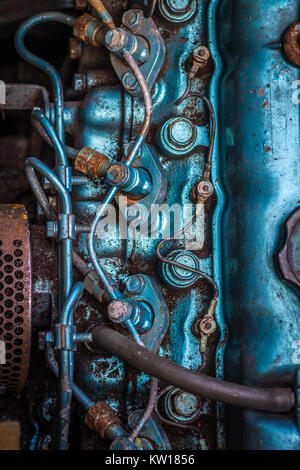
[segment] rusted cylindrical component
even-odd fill
[[[107,10],[103,4],[104,3],[100,0],[89,0],[89,4],[94,8],[102,22],[110,29],[116,28],[112,17]]]
[[[295,22],[288,28],[284,36],[283,41],[283,46],[285,53],[291,62],[300,67],[300,43],[299,45],[300,37],[300,22]]]
[[[91,429],[97,432],[101,438],[110,437],[111,433],[110,431],[112,428],[115,430],[113,438],[118,437],[125,434],[125,433],[121,425],[121,422],[119,418],[112,409],[111,407],[104,402],[98,402],[91,408],[89,410],[85,416],[84,421],[87,426]]]
[[[75,158],[74,165],[74,169],[75,169],[85,174],[90,177],[96,178],[100,178],[101,176],[105,176],[106,172],[108,168],[111,164],[111,162],[108,157],[102,154],[91,148],[87,147],[83,147],[77,154]]]
[[[76,22],[74,26],[73,33],[75,37],[88,44],[92,45],[96,47],[100,46],[104,44],[105,36],[107,30],[107,26],[97,19],[90,15],[85,13],[79,17]]]

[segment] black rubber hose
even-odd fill
[[[241,385],[220,380],[192,371],[181,366],[150,351],[134,342],[123,335],[109,328],[101,326],[97,326],[92,329],[93,341],[93,345],[96,350],[109,352],[116,355],[133,367],[151,376],[155,377],[175,386],[188,392],[232,405],[251,409],[268,411],[277,413],[290,411],[295,406],[295,397],[291,388],[263,388]]]

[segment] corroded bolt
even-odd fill
[[[85,416],[84,421],[87,426],[91,429],[97,432],[101,438],[104,438],[109,431],[113,426],[117,426],[121,434],[122,432],[121,423],[119,418],[111,407],[104,402],[97,402],[94,406],[90,408]]]
[[[133,311],[133,307],[129,301],[124,299],[125,300],[114,300],[109,304],[108,309],[108,316],[110,320],[117,323],[121,323],[126,321],[130,319],[131,316]]]
[[[193,52],[193,58],[200,68],[203,68],[208,62],[210,58],[210,53],[209,49],[205,46],[201,46],[203,45],[196,47],[195,50]]]
[[[126,26],[130,28],[134,28],[140,25],[141,16],[140,13],[136,10],[130,10],[126,12],[125,12],[122,19],[122,23]]]
[[[110,166],[107,171],[107,178],[110,184],[119,184],[125,180],[127,176],[127,168],[123,165],[117,163],[110,165]]]
[[[127,72],[123,77],[122,81],[123,85],[126,89],[133,89],[136,87],[137,83],[137,81],[135,77],[131,72]]]
[[[105,44],[108,49],[112,51],[116,51],[122,49],[124,46],[126,42],[126,36],[127,38],[125,31],[119,28],[109,30],[106,34],[105,39]]]
[[[198,328],[202,334],[211,335],[216,331],[217,326],[215,320],[209,317],[205,316],[200,322],[198,326]]]
[[[178,14],[183,13],[188,11],[191,5],[191,0],[165,0],[165,3],[167,7],[170,11],[171,13]]]
[[[195,127],[193,125],[188,119],[182,118],[178,118],[172,122],[168,128],[168,137],[170,142],[175,145],[179,147],[188,147],[195,141],[196,135]]]
[[[177,394],[174,398],[174,407],[177,413],[183,416],[189,417],[193,415],[197,412],[199,405],[197,397],[195,395],[185,392],[182,391]]]
[[[214,188],[211,182],[210,181],[202,180],[196,187],[196,196],[198,196],[198,198],[204,198],[206,199],[212,195],[214,191]]]

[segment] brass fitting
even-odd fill
[[[77,154],[75,158],[74,164],[74,168],[90,177],[99,178],[105,175],[108,168],[111,164],[110,159],[106,156],[98,152],[94,149],[87,147],[83,147]]]
[[[200,337],[200,352],[203,353],[206,351],[208,338],[213,334],[214,334],[217,328],[217,324],[215,318],[215,311],[217,304],[217,299],[213,298],[210,303],[208,311],[206,315],[201,319],[196,322],[195,327],[195,331]]]
[[[105,36],[108,30],[107,25],[90,15],[84,12],[77,20],[74,26],[73,31],[74,36],[85,43],[98,47],[105,44]]]
[[[104,438],[107,430],[112,426],[116,424],[121,425],[121,421],[109,405],[104,402],[97,402],[93,407],[89,409],[84,419],[85,424],[91,429],[97,432],[101,438]]]
[[[190,195],[190,199],[195,203],[200,202],[204,202],[210,198],[214,192],[214,188],[210,180],[206,179],[201,179],[201,181],[192,188]]]
[[[205,68],[210,58],[210,53],[209,49],[205,46],[199,46],[193,50],[193,59],[192,66],[189,72],[189,79],[192,81],[200,69],[201,70]]]

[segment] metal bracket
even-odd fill
[[[168,329],[169,325],[169,313],[167,304],[159,288],[154,279],[149,276],[138,274],[140,275],[133,276],[129,278],[126,284],[126,288],[123,294],[128,297],[138,302],[142,302],[148,304],[152,307],[154,320],[151,329],[145,333],[141,334],[141,338],[147,348],[155,352],[157,352]]]
[[[147,222],[149,216],[151,216],[151,208],[155,205],[160,205],[165,201],[168,191],[168,181],[164,170],[158,158],[150,146],[144,144],[140,149],[139,153],[133,164],[133,167],[146,169],[151,177],[152,187],[150,192],[140,200],[132,199],[126,194],[120,191],[119,190],[115,197],[118,202],[119,207],[125,218],[129,221],[136,219],[136,216],[128,216],[128,209],[132,204],[143,205],[147,210],[147,219],[144,218],[144,214],[140,214],[139,219],[139,223],[142,225]],[[125,209],[118,200],[122,196],[127,196],[127,205]],[[128,154],[132,144],[125,147],[125,158]]]
[[[154,84],[164,62],[166,51],[163,39],[157,27],[151,18],[145,18],[143,12],[140,10],[129,10],[124,14],[121,27],[126,30],[145,39],[149,45],[149,59],[139,67],[142,73],[150,90],[151,90]],[[142,95],[140,87],[137,81],[131,72],[130,68],[115,54],[111,52],[110,57],[113,68],[129,94],[133,96],[140,96]]]

